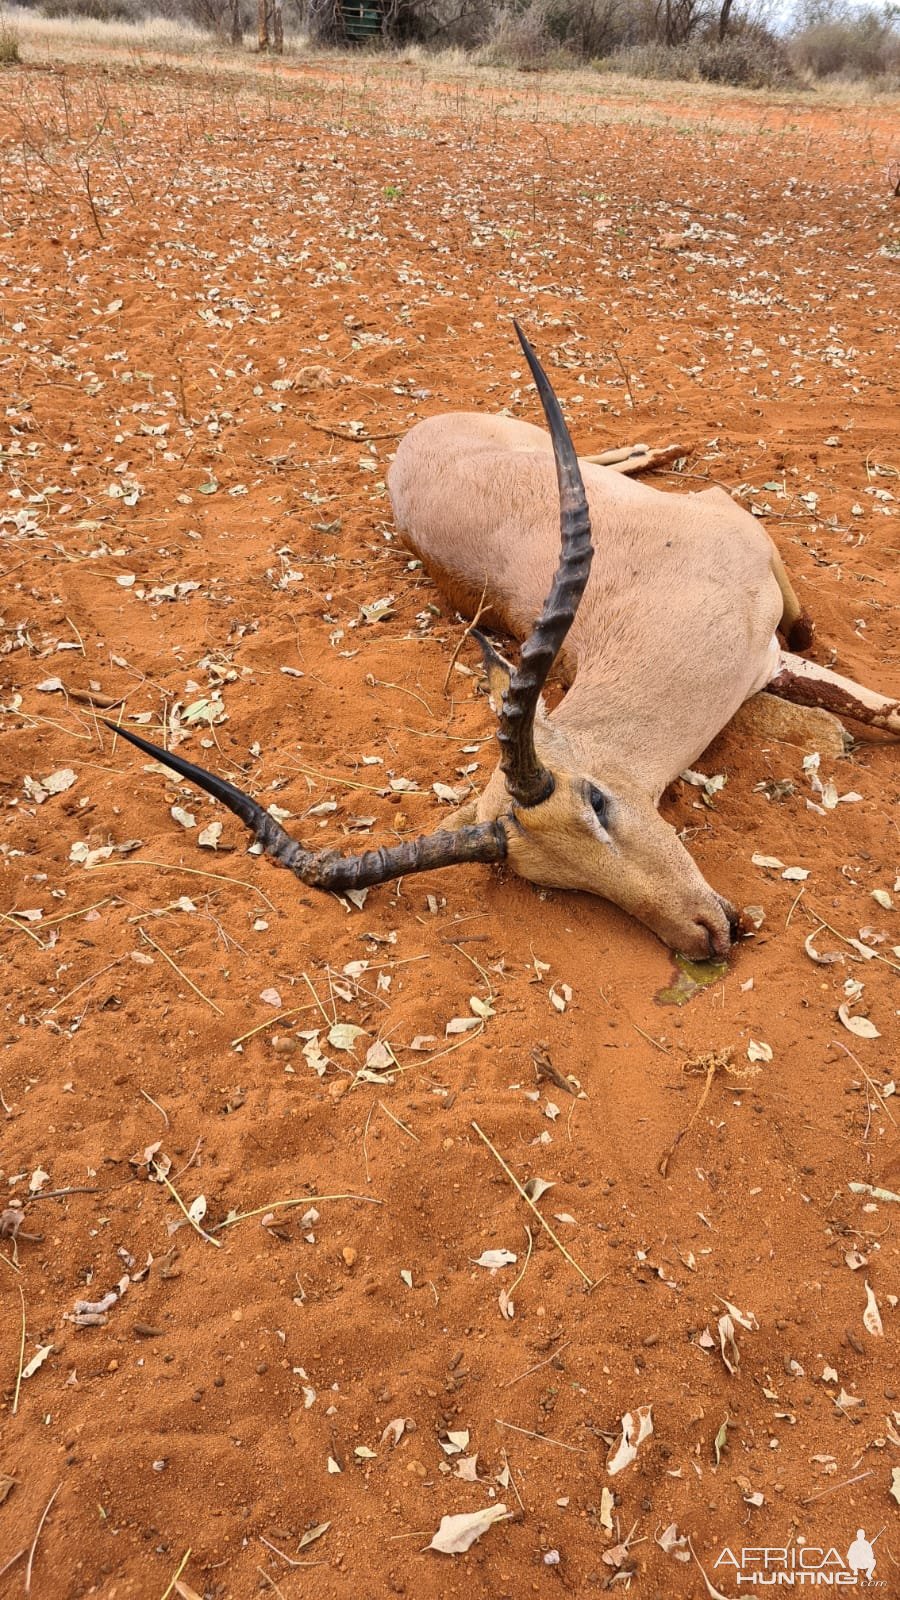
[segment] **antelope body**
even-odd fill
[[[765,687],[790,699],[831,709],[900,735],[899,705],[781,648],[776,629],[802,648],[811,633],[773,544],[758,522],[718,487],[695,494],[667,494],[631,480],[627,460],[616,470],[589,458],[579,463],[551,386],[518,327],[550,430],[500,417],[450,413],[419,423],[401,442],[387,482],[400,534],[460,611],[470,616],[485,603],[492,622],[523,641],[518,667],[509,666],[484,636],[478,633],[499,728],[500,763],[481,795],[458,813],[446,830],[351,857],[305,851],[260,805],[233,785],[119,727],[119,733],[219,799],[243,819],[273,858],[315,887],[341,889],[462,862],[506,860],[521,875],[540,884],[591,891],[621,905],[676,949],[698,958],[728,953],[736,914],[705,880],[675,832],[655,809],[665,785],[696,760],[744,701]],[[539,696],[556,660],[569,691],[550,714]]]

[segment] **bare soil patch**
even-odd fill
[[[314,893],[252,855],[230,816],[215,851],[197,843],[216,808],[113,741],[90,710],[91,695],[153,738],[187,721],[185,752],[286,811],[299,837],[348,849],[434,827],[443,807],[431,784],[480,785],[494,762],[493,729],[472,650],[442,688],[461,624],[395,540],[383,480],[396,439],[419,417],[450,407],[537,413],[509,325],[519,315],[547,362],[584,453],[640,438],[692,446],[683,487],[721,480],[765,516],[818,628],[817,656],[885,692],[898,694],[897,206],[887,182],[890,107],[804,108],[596,90],[547,104],[529,88],[439,85],[414,70],[335,66],[212,75],[134,63],[11,70],[2,76],[2,540],[2,1173],[4,1201],[25,1207],[3,1241],[0,1484],[0,1572],[0,1594],[21,1595],[34,1534],[32,1593],[49,1596],[475,1594],[592,1593],[625,1579],[651,1600],[706,1593],[698,1567],[655,1541],[674,1522],[720,1590],[736,1592],[724,1547],[832,1545],[844,1556],[860,1525],[877,1540],[877,1577],[896,1585],[900,1552],[891,1482],[900,1457],[897,1099],[897,747],[883,742],[821,760],[820,779],[862,799],[823,809],[798,746],[723,732],[702,767],[728,777],[712,805],[682,783],[664,801],[712,884],[766,917],[723,978],[680,1011],[655,1004],[673,961],[651,935],[606,905],[473,867],[382,887],[357,908]],[[442,1517],[498,1502],[513,1512],[464,1555],[422,1553]],[[621,1474],[606,1469],[624,1415],[650,1405],[655,1430]],[[473,1124],[519,1178],[553,1182],[538,1204],[566,1253],[542,1229]],[[718,1331],[729,1302],[754,1323],[722,1359]],[[854,1038],[836,1016],[848,999],[880,1037]],[[754,853],[809,871],[802,882],[752,863]],[[494,1274],[476,1260],[496,1248],[518,1258]],[[71,1319],[116,1290],[95,1327]],[[863,1323],[868,1283],[884,1332]],[[772,1050],[749,1078],[751,1040]],[[720,1051],[745,1075],[706,1069]]]

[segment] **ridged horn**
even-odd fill
[[[261,805],[231,783],[103,718],[106,727],[225,805],[249,828],[267,855],[307,885],[322,890],[340,891],[365,888],[405,875],[470,862],[494,863],[506,858],[507,836],[501,821],[467,825],[456,831],[442,830],[411,840],[346,857],[335,851],[306,851]]]
[[[534,744],[534,721],[540,693],[574,619],[588,580],[593,552],[588,502],[576,452],[555,393],[540,363],[517,320],[514,326],[535,383],[551,437],[559,488],[561,548],[559,564],[544,606],[520,653],[520,661],[511,678],[500,712],[498,737],[501,748],[501,765],[510,795],[521,807],[532,807],[547,799],[554,789],[552,774],[540,764]]]

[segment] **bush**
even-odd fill
[[[18,64],[21,59],[19,49],[19,37],[16,27],[0,15],[0,68]]]
[[[686,43],[669,47],[659,42],[640,44],[621,51],[597,64],[603,69],[621,72],[637,77],[690,81],[704,81],[754,89],[779,86],[790,82],[794,76],[788,54],[781,42],[761,26],[738,27],[722,41],[713,35],[706,34]]]
[[[900,29],[889,17],[870,10],[855,16],[825,20],[806,27],[790,41],[790,55],[796,65],[817,77],[873,78],[900,71]]]
[[[101,21],[117,21],[134,19],[136,11],[123,0],[42,0],[41,8],[42,14],[49,18],[75,17]]]

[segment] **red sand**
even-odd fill
[[[890,1470],[899,1466],[897,1206],[850,1193],[850,1181],[900,1189],[895,1102],[897,919],[871,892],[895,895],[897,748],[864,744],[845,762],[823,756],[822,777],[864,798],[818,816],[799,747],[723,733],[700,765],[729,779],[711,811],[682,783],[664,801],[714,886],[767,915],[724,979],[679,1012],[654,1004],[672,960],[651,935],[608,906],[478,867],[384,886],[351,912],[254,857],[230,816],[217,854],[196,845],[213,805],[156,772],[96,724],[84,691],[148,714],[144,732],[215,692],[221,716],[182,749],[284,808],[305,841],[351,848],[436,826],[443,809],[430,784],[481,784],[495,757],[478,672],[445,674],[460,626],[394,543],[383,480],[394,441],[419,415],[469,406],[536,416],[509,325],[520,314],[552,371],[583,452],[640,438],[691,445],[689,472],[723,481],[761,508],[818,627],[817,657],[897,694],[897,207],[886,181],[889,107],[825,110],[739,99],[603,101],[603,88],[556,98],[326,64],[271,78],[129,66],[3,74],[3,601],[3,900],[5,952],[2,1173],[8,1202],[36,1186],[90,1190],[30,1203],[16,1252],[4,1241],[1,1472],[17,1480],[0,1507],[0,1567],[39,1533],[31,1592],[42,1597],[470,1595],[590,1594],[632,1568],[634,1592],[653,1600],[705,1594],[701,1573],[654,1542],[675,1521],[720,1590],[736,1592],[725,1546],[847,1546],[863,1525],[890,1593],[900,1558]],[[184,1204],[206,1196],[206,1227],[291,1197],[356,1195],[244,1221],[204,1241],[139,1161],[158,1140]],[[457,1557],[422,1551],[442,1518],[495,1500],[517,1514]],[[773,1051],[751,1082],[719,1076],[661,1178],[658,1163],[699,1106],[703,1053],[728,1049],[743,1068],[751,1038]],[[474,1130],[476,1121],[517,1176],[553,1180],[539,1207],[595,1290],[553,1244]],[[654,1432],[624,1473],[606,1476],[609,1442],[640,1405],[653,1405]],[[732,1376],[717,1349],[724,1297],[755,1318]],[[79,1297],[95,1301],[145,1264],[99,1328],[66,1321]],[[881,1038],[855,1039],[836,1018],[849,980]],[[438,1438],[465,1429],[480,1481],[459,1482]],[[583,1099],[536,1078],[532,1050],[540,1042]],[[387,1040],[399,1071],[354,1077],[375,1040]],[[475,1034],[444,1035],[473,995],[491,1006]],[[802,885],[750,864],[755,852],[810,870]],[[76,781],[39,803],[27,784],[65,767]],[[22,1290],[26,1360],[52,1349],[16,1395]],[[334,1022],[363,1028],[354,1056],[327,1043]],[[317,1028],[328,1068],[318,1077],[297,1033]],[[87,870],[70,852],[141,842]],[[863,1327],[867,1279],[882,1311],[883,1338]],[[473,1261],[494,1247],[519,1257],[495,1276]],[[25,1556],[0,1579],[0,1595],[24,1593]],[[508,1321],[497,1303],[524,1263],[534,1247]],[[826,919],[814,945],[845,960],[815,966],[803,942]],[[359,608],[391,594],[388,618],[366,623]],[[795,792],[772,800],[757,786],[784,778]],[[396,1417],[412,1419],[396,1446],[381,1436]],[[169,813],[176,803],[198,820],[187,833]],[[856,957],[861,928],[881,959]]]

